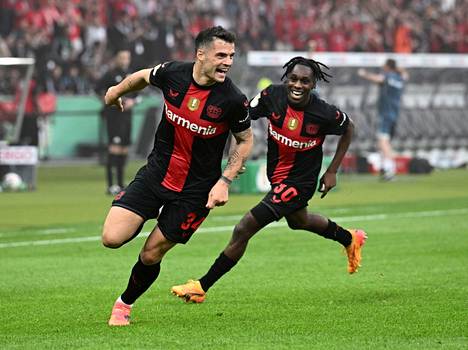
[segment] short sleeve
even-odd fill
[[[251,124],[249,113],[249,109],[248,108],[249,102],[245,95],[241,95],[236,101],[234,106],[232,110],[232,116],[230,120],[230,130],[234,133],[238,133],[243,131],[249,128]]]
[[[149,81],[151,85],[161,88],[164,84],[168,63],[166,62],[167,63],[162,63],[158,65],[151,69]]]
[[[271,114],[270,113],[265,102],[266,99],[269,98],[271,84],[270,86],[258,93],[255,97],[250,100],[249,106],[249,110],[250,116],[252,120],[256,120],[261,118],[263,117],[267,117]]]
[[[349,116],[344,112],[343,112],[334,106],[329,106],[329,110],[327,114],[327,122],[325,128],[324,127],[325,134],[341,135],[345,133],[348,127],[349,123]]]

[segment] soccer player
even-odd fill
[[[363,78],[374,83],[379,84],[380,88],[378,107],[379,122],[377,138],[379,152],[381,156],[381,164],[380,173],[382,181],[388,181],[393,179],[396,172],[396,168],[394,158],[394,154],[391,143],[391,140],[394,135],[400,110],[400,102],[405,83],[408,80],[409,76],[406,70],[397,67],[395,59],[387,59],[383,67],[382,73],[375,74],[362,69],[358,69],[358,75]]]
[[[126,97],[122,100],[124,105],[124,110],[120,111],[114,107],[105,104],[101,113],[105,121],[108,141],[107,150],[106,176],[107,182],[107,193],[113,195],[119,193],[124,187],[124,172],[129,146],[131,143],[131,130],[132,108],[136,102],[136,95]],[[95,92],[100,96],[110,87],[119,83],[129,74],[129,67],[131,59],[131,54],[129,50],[125,49],[121,49],[117,53],[114,60],[114,65],[98,82],[95,88]],[[114,174],[115,172],[116,181],[114,181]]]
[[[178,243],[186,243],[214,207],[224,205],[228,200],[228,188],[250,153],[253,141],[248,112],[248,100],[226,75],[232,65],[235,52],[235,35],[219,26],[202,30],[195,39],[195,62],[169,62],[158,65],[152,69],[144,69],[130,75],[117,85],[109,88],[105,96],[106,105],[117,105],[122,111],[124,106],[120,97],[126,93],[142,89],[150,84],[162,90],[164,101],[163,116],[156,133],[154,147],[145,166],[141,168],[127,188],[116,196],[104,224],[102,239],[104,246],[111,248],[118,248],[133,238],[140,232],[145,221],[157,217],[159,221],[147,239],[131,272],[127,287],[115,302],[109,322],[110,326],[124,326],[129,324],[132,305],[152,284],[159,275],[161,261],[166,253]],[[221,168],[222,154],[230,130],[237,141],[223,172]]]
[[[301,57],[295,57],[284,65],[285,71],[283,77],[285,84],[269,86],[250,101],[250,115],[252,119],[268,118],[268,128],[267,174],[271,185],[271,190],[258,205],[246,213],[234,229],[230,242],[205,275],[199,280],[189,280],[186,284],[172,287],[172,293],[191,302],[203,302],[210,287],[236,264],[244,254],[249,240],[261,229],[275,220],[285,217],[290,228],[306,230],[341,243],[346,249],[348,261],[348,270],[350,274],[357,272],[361,259],[361,249],[367,237],[364,231],[357,229],[347,230],[324,216],[308,212],[306,208],[316,189],[322,162],[322,145],[327,134],[341,134],[333,159],[319,181],[319,189],[322,199],[336,184],[336,174],[351,141],[354,128],[352,120],[342,111],[320,99],[312,92],[318,80],[328,81],[329,75],[320,68],[324,65],[319,62]]]

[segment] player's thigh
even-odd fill
[[[206,195],[194,198],[180,198],[167,203],[163,208],[158,219],[158,225],[163,234],[169,241],[185,244],[192,236],[206,218],[210,212],[210,210],[206,208]]]
[[[112,207],[106,219],[103,232],[103,243],[107,246],[113,246],[124,243],[138,234],[141,229],[141,225],[148,220],[153,219],[157,217],[160,209],[164,203],[164,199],[161,198],[154,193],[145,180],[146,168],[142,167],[137,173],[133,181],[127,187],[116,196],[112,203]]]
[[[306,207],[313,194],[313,193],[317,179],[316,181],[306,186],[299,186],[288,183],[275,184],[258,205],[252,209],[252,213],[260,224],[268,223],[274,220],[278,220]]]
[[[381,115],[380,117],[378,131],[379,135],[388,135],[390,138],[394,131],[396,124],[396,118],[390,115]]]
[[[102,240],[104,245],[110,247],[118,247],[130,239],[143,223],[144,221],[143,217],[128,209],[121,207],[113,206],[109,211],[104,223],[102,235]]]

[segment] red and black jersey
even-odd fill
[[[286,85],[270,85],[250,101],[250,115],[251,119],[268,118],[268,141],[267,164],[267,174],[271,184],[277,184],[286,181],[306,186],[315,185],[316,179],[320,171],[322,160],[322,144],[327,134],[342,135],[346,130],[349,123],[349,117],[343,112],[312,94],[309,103],[301,110],[293,108],[288,102]]]
[[[224,147],[230,130],[234,133],[238,133],[250,127],[250,119],[248,115],[248,100],[232,82],[228,77],[223,83],[216,83],[210,86],[199,86],[192,77],[194,63],[176,62],[168,62],[157,66],[152,69],[150,75],[150,83],[162,90],[164,101],[162,118],[156,133],[154,147],[148,158],[147,168],[152,184],[159,184],[172,191],[188,193],[206,193],[216,182],[221,174],[221,164]]]

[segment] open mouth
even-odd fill
[[[296,99],[301,99],[304,95],[304,91],[290,90],[290,94],[291,98]]]
[[[229,69],[230,68],[224,68],[218,67],[220,68],[216,68],[216,72],[217,74],[222,76],[225,77]]]

